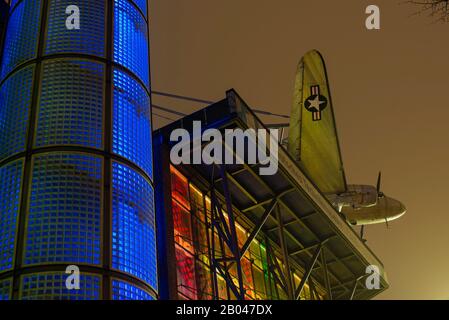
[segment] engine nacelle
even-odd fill
[[[343,207],[351,207],[355,209],[370,207],[376,205],[378,197],[378,193],[376,188],[372,186],[368,185],[347,185],[347,192],[339,194],[328,195],[327,197],[334,207],[335,206],[340,212]]]

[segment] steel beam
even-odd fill
[[[323,268],[323,276],[325,280],[325,282],[327,293],[327,299],[329,300],[333,300],[332,293],[332,291],[330,283],[329,274],[327,266],[325,254],[324,250],[321,250],[321,260]]]
[[[301,248],[290,253],[290,255],[295,255],[311,250],[332,239],[337,237],[337,235],[333,235],[325,240],[321,243],[315,244],[311,246],[307,247]]]
[[[297,219],[300,224],[312,234],[317,241],[317,242],[321,242],[321,241],[317,235],[310,228],[310,227],[303,222],[300,217],[298,217],[292,209],[280,198],[279,199],[279,204],[283,206],[291,215],[293,218]],[[274,192],[273,192],[268,184],[262,179],[258,175],[250,165],[244,164],[245,168],[247,168],[252,175],[256,179],[267,188],[268,188],[272,193],[274,197]],[[356,276],[343,262],[342,264],[348,271],[354,275],[354,277]],[[331,274],[340,284],[341,282],[332,272]],[[298,240],[293,236],[291,237],[295,240]],[[331,253],[335,259],[335,257],[336,256]]]
[[[228,216],[231,239],[230,244],[231,244],[230,248],[235,258],[236,267],[237,271],[237,279],[239,286],[240,293],[235,295],[238,299],[243,300],[245,299],[245,292],[243,284],[243,274],[242,274],[240,250],[238,245],[238,241],[234,216],[232,205],[232,201],[227,178],[226,169],[224,165],[221,165],[220,170],[221,175],[223,179],[222,183],[223,187],[223,194],[226,200],[226,205]],[[226,225],[226,219],[222,222]]]
[[[270,204],[266,209],[265,212],[262,217],[258,224],[254,228],[250,235],[247,239],[241,250],[241,256],[244,256],[246,252],[250,246],[251,243],[256,237],[262,228],[271,213],[276,206],[279,199],[275,198],[274,198]]]
[[[269,265],[269,273],[270,273],[274,276],[275,282],[277,281],[284,290],[286,293],[287,291],[287,285],[285,276],[282,269],[280,267],[275,254],[270,244],[270,240],[267,238],[266,246],[267,260],[267,261]],[[278,271],[279,276],[276,274],[275,269]],[[276,290],[276,285],[275,288]]]
[[[291,219],[291,220],[284,222],[284,227],[287,226],[297,223],[297,220],[295,219]],[[277,230],[278,229],[278,225],[275,226],[271,228],[265,230],[268,232],[273,232]]]
[[[290,300],[294,300],[294,292],[290,266],[288,249],[285,242],[284,226],[283,223],[281,213],[278,206],[277,205],[275,209],[276,211],[276,217],[278,222],[279,228],[279,236],[281,247],[283,257],[284,267],[284,271],[287,284],[287,293]]]
[[[243,213],[253,210],[271,202],[272,200],[276,198],[278,199],[295,190],[294,188],[289,188],[283,191],[277,195],[275,195],[274,191],[262,180],[261,180],[264,184],[265,187],[270,191],[273,196],[273,197],[270,198],[259,202],[251,206],[241,209],[239,210]]]
[[[295,296],[296,300],[299,300],[303,289],[305,284],[308,280],[313,270],[313,268],[318,259],[319,256],[321,252],[322,247],[323,243],[320,243],[315,251],[315,252],[304,274],[298,287],[295,292]]]
[[[354,257],[354,254],[350,254],[350,255],[345,256],[341,258],[331,259],[333,260],[327,260],[327,265],[329,265],[335,263],[341,263],[341,262],[349,259]],[[316,266],[315,269],[316,270],[320,269],[322,266],[321,264],[320,266]]]
[[[354,297],[357,289],[358,283],[358,279],[356,279],[355,282],[353,289],[351,293],[350,298],[349,300],[353,300]]]

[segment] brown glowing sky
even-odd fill
[[[370,226],[365,229],[368,244],[384,263],[392,287],[378,297],[385,299],[449,299],[449,252],[448,171],[449,157],[449,24],[433,24],[432,19],[425,16],[410,17],[417,7],[400,4],[401,0],[281,0],[150,0],[151,12],[151,44],[153,89],[212,100],[222,99],[226,90],[233,86],[251,106],[289,114],[292,99],[294,78],[297,62],[304,53],[313,48],[320,50],[326,59],[339,135],[348,183],[375,184],[378,169],[383,171],[383,191],[405,203],[408,209],[406,216],[390,224],[390,230],[384,225]],[[381,10],[381,31],[367,31],[364,26],[365,9],[368,4],[377,4]],[[186,114],[203,106],[192,103],[176,103],[156,96],[153,103],[177,108]],[[154,116],[155,128],[168,122]],[[263,118],[268,123],[274,119]]]

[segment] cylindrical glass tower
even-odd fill
[[[154,204],[153,198],[148,20],[147,0],[12,0],[0,73],[0,299],[157,299],[157,275]],[[67,265],[77,265],[81,270],[80,289],[66,289]],[[65,10],[74,3],[79,9],[80,29],[68,29],[65,22],[76,11]]]

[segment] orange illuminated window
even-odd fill
[[[177,169],[170,165],[172,194],[172,198],[176,200],[181,204],[187,209],[190,210],[189,190],[187,177],[183,176]]]

